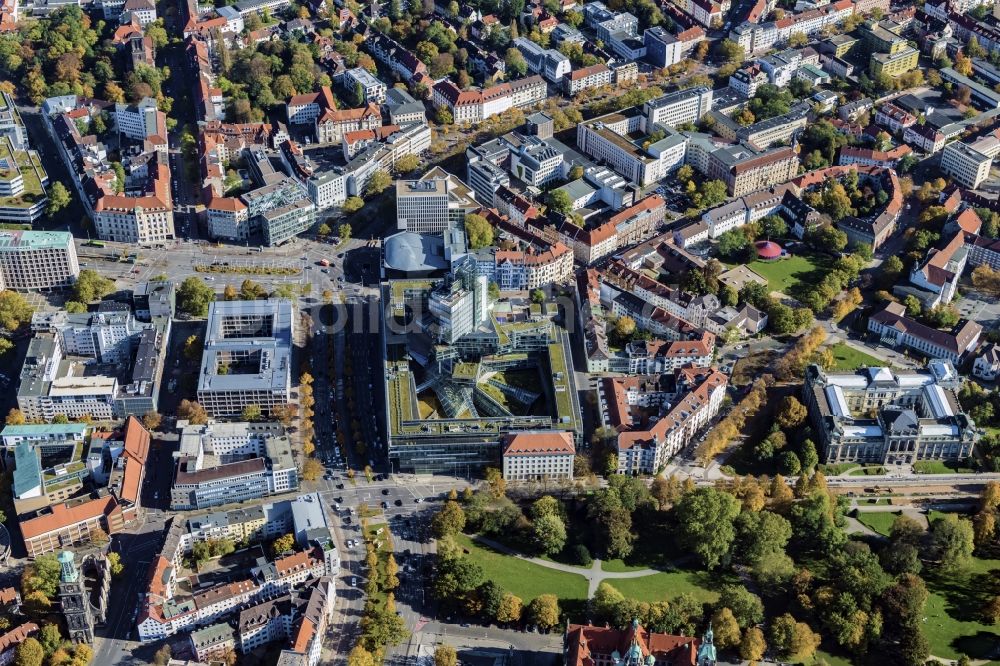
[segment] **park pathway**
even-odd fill
[[[525,555],[512,548],[491,539],[477,535],[471,535],[471,539],[503,553],[524,559],[534,564],[551,569],[583,576],[588,580],[588,599],[593,597],[600,583],[608,579],[620,579],[639,578],[660,573],[658,570],[648,568],[629,572],[608,572],[601,570],[602,560],[594,559],[590,568],[563,564]]]

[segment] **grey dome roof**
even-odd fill
[[[400,232],[385,239],[384,246],[385,266],[391,269],[407,272],[424,272],[448,268],[448,263],[445,259],[443,249],[443,238],[439,235],[420,234],[413,232]]]

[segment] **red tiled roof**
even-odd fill
[[[21,532],[26,540],[77,524],[112,512],[118,506],[113,496],[101,497],[70,507],[65,503],[53,505],[50,513],[27,520],[20,523]]]
[[[545,431],[547,432],[528,432],[512,433],[505,436],[503,440],[504,444],[504,456],[551,454],[558,454],[575,455],[575,449],[572,432]]]

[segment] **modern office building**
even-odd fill
[[[69,232],[47,231],[0,231],[0,288],[19,290],[43,290],[70,287],[75,281],[80,271],[73,237]]]
[[[882,367],[869,367],[847,374],[827,373],[815,364],[807,368],[803,396],[809,410],[814,430],[820,436],[825,463],[866,462],[888,464],[910,464],[922,460],[963,460],[971,456],[981,432],[960,406],[957,394],[963,380],[951,362],[944,360],[931,360],[924,371],[902,372]]]
[[[504,435],[525,431],[566,431],[576,443],[581,435],[573,370],[566,334],[553,319],[555,309],[544,305],[534,313],[512,301],[493,304],[484,317],[461,337],[455,336],[457,317],[432,304],[436,291],[446,295],[465,290],[460,276],[453,275],[443,280],[415,279],[389,281],[383,285],[385,312],[383,321],[386,367],[386,419],[390,463],[396,471],[449,473],[467,476],[487,466],[501,466]],[[471,274],[473,287],[468,298],[473,320],[482,314],[480,285],[477,280],[475,263],[457,270]]]
[[[292,302],[283,298],[253,301],[216,301],[210,304],[204,349],[198,380],[198,400],[210,414],[218,416],[236,415],[249,405],[255,405],[268,414],[272,408],[289,402],[291,391],[291,348],[294,324],[294,316]]]
[[[397,229],[419,233],[438,233],[450,228],[463,228],[465,216],[481,207],[474,197],[473,191],[457,177],[444,171],[437,166],[418,180],[396,180]]]
[[[960,185],[969,189],[976,189],[988,178],[993,158],[979,151],[972,145],[958,140],[945,146],[941,159],[941,170],[947,175],[953,178]]]
[[[178,451],[174,453],[176,469],[171,491],[171,510],[203,509],[297,490],[299,483],[297,469],[291,453],[291,445],[283,427],[276,423],[211,423],[204,425],[191,425],[182,420],[177,423],[181,431]]]
[[[685,123],[695,123],[712,108],[712,89],[705,87],[697,87],[672,92],[645,103],[643,110],[646,120],[647,131],[651,131],[654,124],[660,124],[671,127]]]

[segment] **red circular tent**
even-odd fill
[[[782,247],[773,241],[758,241],[755,245],[758,258],[764,261],[773,261],[779,259],[782,254]]]

